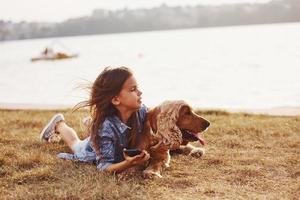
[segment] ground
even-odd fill
[[[244,113],[230,113],[223,111],[197,111],[201,115],[211,121],[211,126],[204,136],[207,142],[205,155],[199,159],[181,155],[173,155],[170,167],[163,172],[163,178],[145,180],[138,175],[123,179],[116,175],[109,175],[98,171],[94,165],[61,160],[56,157],[56,153],[69,151],[63,143],[55,144],[41,144],[39,140],[39,133],[48,120],[57,112],[62,112],[65,116],[68,123],[84,137],[85,133],[80,125],[80,120],[89,113],[85,110],[73,112],[69,110],[0,110],[0,193],[1,199],[156,199],[265,199],[300,199],[300,117],[273,116],[263,115],[252,115]]]

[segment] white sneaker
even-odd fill
[[[59,114],[54,115],[48,123],[44,128],[40,134],[40,138],[42,142],[48,142],[52,143],[55,142],[59,142],[61,138],[60,138],[59,134],[55,132],[55,127],[58,122],[63,121],[65,120],[63,115],[59,113]]]

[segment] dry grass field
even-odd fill
[[[260,199],[300,199],[300,117],[287,117],[260,115],[253,115],[242,113],[233,114],[221,111],[198,111],[198,113],[210,120],[212,124],[210,128],[204,135],[207,143],[206,148],[206,154],[200,159],[193,158],[182,155],[173,155],[171,163],[171,167],[165,170],[161,179],[145,180],[138,175],[124,180],[115,175],[110,175],[97,171],[93,165],[61,160],[56,157],[57,152],[69,151],[63,143],[55,144],[41,144],[39,140],[39,132],[52,115],[59,111],[23,110],[0,110],[0,199],[7,199],[137,199]],[[69,110],[60,110],[65,116],[67,121],[79,132],[80,136],[85,137],[79,123],[81,118],[87,115],[87,111],[77,111],[73,113]]]

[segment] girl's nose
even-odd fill
[[[138,96],[141,96],[142,94],[142,93],[139,89],[138,91]]]

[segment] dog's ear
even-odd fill
[[[160,112],[160,109],[158,105],[157,107],[155,107],[151,109],[147,112],[147,122],[148,120],[152,131],[155,133],[157,132],[157,117]]]
[[[171,149],[175,149],[179,148],[179,147],[182,142],[182,134],[180,130],[176,125],[179,113],[181,106],[185,104],[183,101],[167,101],[160,105],[160,112],[157,116],[157,134],[161,136],[162,140],[162,144],[167,146]]]

